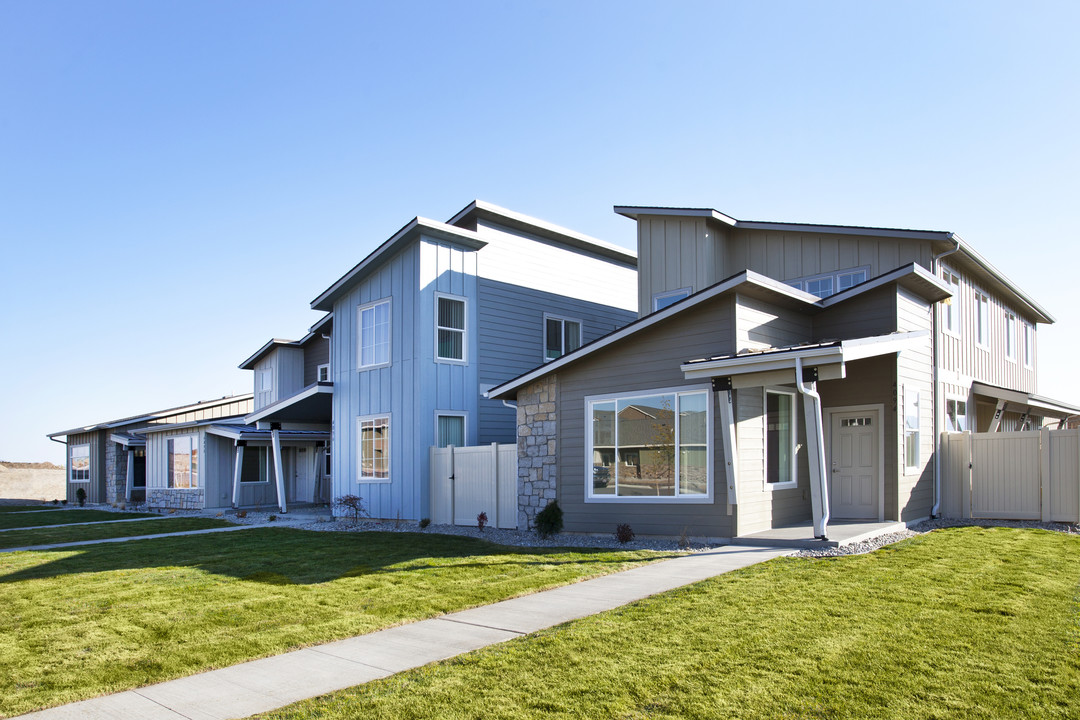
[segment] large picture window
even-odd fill
[[[581,321],[549,316],[545,316],[545,340],[544,361],[550,361],[579,348],[582,342],[581,335]]]
[[[793,393],[765,390],[765,476],[767,487],[773,489],[797,486],[795,438],[795,397]]]
[[[448,296],[437,295],[437,342],[436,357],[440,360],[465,361],[466,303],[464,299]]]
[[[379,415],[358,418],[359,449],[358,464],[358,481],[364,483],[390,483],[390,415]]]
[[[587,439],[591,461],[587,481],[587,498],[597,500],[614,499],[655,500],[705,500],[711,496],[709,459],[710,415],[709,391],[703,390],[683,391],[673,390],[639,395],[620,395],[607,398],[590,398],[587,403],[587,414],[591,421]]]
[[[81,444],[69,446],[69,482],[74,483],[86,482],[90,481],[90,448],[89,444]]]
[[[168,488],[191,489],[199,487],[198,476],[198,436],[182,436],[167,439]]]
[[[388,364],[390,360],[390,302],[386,300],[359,307],[359,368],[366,368]]]

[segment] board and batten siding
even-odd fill
[[[693,294],[725,278],[722,260],[722,241],[724,230],[702,218],[679,218],[652,216],[640,216],[638,220],[638,254],[640,261],[638,295],[638,309],[640,317],[653,312],[652,299],[658,293],[688,288]]]
[[[186,436],[196,436],[198,440],[198,488],[205,488],[205,477],[207,473],[204,468],[205,462],[206,435],[205,427],[198,426],[146,433],[146,490],[168,488],[168,450],[167,441],[171,438]]]
[[[300,348],[290,347],[277,347],[269,352],[257,365],[254,379],[255,403],[255,411],[294,394],[303,387],[304,373],[304,352]],[[267,369],[272,373],[271,389],[266,392],[259,392],[259,373]]]
[[[188,411],[175,413],[158,417],[148,423],[151,426],[195,422],[205,420],[243,416],[254,411],[254,401],[252,397],[241,396],[234,401],[206,407],[197,407]]]
[[[566,530],[584,532],[613,532],[618,524],[629,523],[636,533],[676,536],[684,532],[693,536],[728,537],[732,534],[734,516],[727,513],[721,425],[718,421],[715,396],[709,392],[713,424],[710,465],[712,469],[713,503],[585,502],[586,483],[591,481],[591,459],[586,457],[586,396],[708,385],[700,381],[686,381],[679,365],[690,358],[727,354],[733,351],[734,300],[731,295],[711,300],[653,327],[642,330],[606,349],[558,371],[557,492]]]
[[[77,503],[76,491],[80,488],[86,491],[86,503],[102,503],[106,501],[105,482],[105,444],[107,440],[107,431],[92,431],[92,432],[73,434],[67,436],[66,464],[67,470],[65,477],[66,489],[66,498],[70,504]],[[70,448],[76,445],[89,445],[89,463],[90,479],[85,482],[70,482],[71,472],[71,465]]]
[[[887,495],[885,501],[886,518],[907,521],[928,517],[934,503],[934,468],[932,460],[936,447],[934,432],[934,392],[932,335],[928,335],[918,346],[900,351],[897,358],[897,423],[901,431],[896,434],[899,468],[905,468],[899,477],[895,500]],[[932,306],[900,287],[896,296],[898,331],[932,331]],[[919,419],[919,465],[913,470],[906,469],[904,431],[905,393],[920,392]],[[890,507],[891,502],[896,502],[896,507]]]

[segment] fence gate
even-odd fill
[[[517,524],[517,444],[493,444],[485,446],[430,448],[430,480],[431,518],[433,523],[472,526],[477,525],[477,516],[482,512],[487,513],[489,525],[512,530]]]

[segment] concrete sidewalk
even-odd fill
[[[229,532],[258,528],[275,527],[288,527],[287,523],[279,523],[275,522],[202,529],[161,533],[133,536],[128,536],[39,545],[4,548],[0,548],[0,554],[21,551],[48,551],[80,546],[125,542],[150,539]],[[64,526],[46,526],[50,529]]]
[[[134,720],[226,720],[266,712],[306,699],[375,680],[606,610],[792,552],[788,549],[726,546],[656,563],[526,596],[339,641],[33,713],[21,717],[57,720],[87,719]]]

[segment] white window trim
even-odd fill
[[[865,282],[870,279],[871,265],[864,265],[840,269],[833,271],[804,276],[784,281],[789,285],[805,292],[809,292],[806,288],[808,282],[818,280],[822,280],[828,278],[832,280],[833,284],[833,292],[828,297],[844,291],[838,289],[840,276],[858,272],[865,272],[866,279],[861,282]]]
[[[330,363],[325,363],[317,366],[316,371],[316,382],[330,382]],[[324,381],[320,379],[324,368],[326,369],[326,380]]]
[[[90,483],[91,479],[90,475],[92,474],[90,443],[77,443],[79,444],[70,445],[68,449],[68,484],[75,484]],[[73,479],[74,466],[72,460],[73,451],[79,448],[86,448],[87,468],[87,474],[89,476],[85,479]]]
[[[467,365],[469,358],[469,305],[467,297],[447,293],[435,292],[433,324],[434,328],[434,344],[433,353],[436,363]],[[462,302],[464,306],[463,313],[463,328],[459,330],[454,328],[444,328],[462,333],[462,358],[447,358],[439,355],[439,330],[443,328],[439,324],[438,307],[440,298],[455,300]]]
[[[763,428],[762,447],[762,466],[764,470],[762,477],[763,489],[768,492],[797,488],[798,484],[798,414],[797,410],[798,400],[796,391],[774,387],[764,387],[762,397],[762,424]],[[767,397],[769,393],[787,395],[791,397],[791,423],[792,431],[791,454],[791,472],[792,478],[788,481],[773,483],[768,483],[767,412]]]
[[[967,426],[967,430],[962,431],[945,429],[946,432],[965,432],[970,430],[971,425],[970,421],[971,417],[967,408],[968,402],[968,397],[957,394],[947,393],[945,396],[944,421],[947,426],[949,422],[949,415],[948,408],[950,402],[959,402],[965,404],[964,424]]]
[[[1023,345],[1023,354],[1024,352],[1023,364],[1024,368],[1029,369],[1034,368],[1035,334],[1035,326],[1031,323],[1025,320],[1021,320],[1021,341]]]
[[[945,315],[951,314],[954,306],[956,309],[956,328],[949,328],[944,320],[942,323],[942,332],[947,335],[957,338],[961,338],[962,319],[960,302],[961,276],[950,268],[942,265],[942,278],[945,283],[953,293],[949,305],[945,306]]]
[[[241,477],[240,484],[243,486],[266,485],[270,483],[273,472],[269,446],[265,445],[255,445],[250,442],[245,446],[244,458],[246,463],[250,450],[259,450],[260,462],[262,462],[261,456],[265,454],[267,469],[265,479],[253,480],[245,480]]]
[[[434,413],[434,441],[432,444],[439,448],[439,417],[460,417],[463,421],[463,444],[461,447],[467,447],[469,443],[468,433],[469,434],[468,412],[464,411],[442,410],[436,410]]]
[[[991,341],[990,334],[990,327],[991,323],[990,318],[991,313],[990,298],[989,294],[975,287],[974,295],[975,299],[974,318],[975,346],[982,350],[989,350]],[[981,325],[985,334],[985,338],[980,339],[979,335],[980,325],[979,316],[985,302],[986,313],[985,322]]]
[[[692,287],[688,286],[674,290],[666,291],[653,294],[652,299],[652,311],[656,313],[657,309],[658,301],[672,297],[681,296],[676,302],[680,301],[692,294]]]
[[[357,484],[391,484],[393,475],[393,422],[391,413],[387,412],[360,416],[356,417],[356,470]],[[376,478],[363,475],[363,471],[361,431],[362,422],[381,418],[387,418],[387,445],[389,454],[386,478]]]
[[[1004,355],[1006,360],[1015,364],[1017,361],[1017,328],[1018,326],[1016,313],[1006,310],[1005,315],[1005,322]],[[1012,327],[1010,328],[1010,319]]]
[[[924,394],[919,389],[913,388],[908,385],[902,385],[901,427],[903,440],[902,451],[903,456],[904,474],[920,471],[924,465],[921,446],[922,438],[922,413],[923,409],[921,405],[924,399]],[[915,429],[909,429],[906,422],[907,414],[908,392],[914,392],[916,396],[918,423]],[[915,436],[917,459],[916,465],[909,465],[907,461],[907,436],[912,432]]]
[[[166,443],[165,448],[165,461],[166,465],[165,480],[165,486],[167,490],[188,491],[197,491],[203,489],[202,482],[202,471],[203,455],[199,433],[191,434],[186,433],[178,435],[172,435],[165,438]],[[197,453],[197,461],[196,470],[194,474],[194,484],[187,487],[177,487],[170,485],[170,477],[172,469],[169,461],[168,442],[186,438],[191,439],[191,449]]]
[[[383,298],[357,306],[356,327],[357,338],[356,342],[357,356],[357,371],[364,371],[388,366],[392,363],[393,353],[393,309],[390,298]],[[386,303],[389,328],[389,332],[386,361],[363,365],[363,347],[362,343],[363,333],[362,315],[364,311],[378,306]]]
[[[583,332],[584,324],[582,320],[583,319],[556,315],[548,313],[544,313],[543,318],[541,350],[542,350],[542,362],[549,362],[565,355],[569,352],[562,346],[562,352],[557,358],[547,358],[547,324],[548,320],[552,320],[559,321],[562,325],[562,331],[560,335],[561,342],[565,337],[565,322],[573,322],[578,324],[578,347],[580,348],[583,343]]]
[[[586,490],[585,503],[643,504],[712,504],[714,495],[714,487],[713,456],[714,452],[713,411],[714,400],[710,385],[695,385],[661,388],[652,388],[608,394],[585,396],[584,401],[586,423],[585,462],[584,482]],[[596,403],[622,399],[629,397],[639,397],[669,394],[682,395],[696,394],[702,392],[706,393],[706,472],[707,492],[703,495],[678,496],[678,481],[675,485],[676,496],[659,497],[651,496],[622,497],[606,495],[593,495],[593,439],[592,424],[588,420],[591,416],[591,406]],[[676,427],[675,438],[679,438],[679,415],[676,411]],[[676,452],[677,462],[680,455]]]

